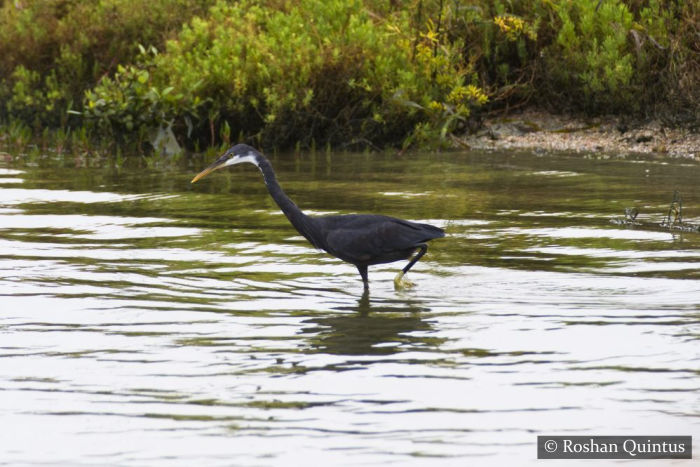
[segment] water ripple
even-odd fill
[[[431,243],[428,254],[410,273],[418,287],[395,292],[392,279],[401,265],[381,265],[370,268],[371,291],[365,294],[355,268],[314,250],[290,228],[273,203],[264,198],[258,174],[222,176],[189,192],[190,172],[161,174],[145,191],[138,173],[125,170],[116,178],[92,168],[95,183],[75,179],[69,168],[47,171],[0,169],[0,415],[3,419],[4,463],[58,465],[243,465],[312,464],[503,465],[517,458],[532,466],[537,433],[692,434],[700,426],[696,415],[700,332],[699,236],[617,228],[608,223],[609,216],[646,193],[655,197],[647,205],[663,207],[669,173],[692,200],[698,167],[664,165],[659,176],[638,180],[633,164],[562,158],[517,157],[489,153],[485,155],[405,156],[400,163],[335,155],[313,180],[305,181],[292,162],[279,160],[279,180],[289,181],[290,192],[314,213],[384,211],[445,227],[449,236]],[[392,179],[376,180],[376,173],[392,173]]]

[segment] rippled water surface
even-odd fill
[[[392,279],[402,263],[370,267],[371,293],[366,296],[355,268],[314,250],[294,231],[268,195],[253,165],[218,172],[192,186],[189,181],[205,161],[149,165],[132,162],[118,169],[110,161],[87,169],[81,161],[20,160],[0,164],[0,464],[166,466],[363,465],[535,465],[537,434],[676,435],[700,435],[700,234],[624,228],[609,221],[635,205],[644,221],[661,222],[676,189],[684,196],[684,220],[700,222],[700,165],[686,162],[519,153],[451,153],[402,156],[351,154],[276,156],[272,161],[282,185],[302,208],[312,213],[378,212],[445,227],[448,237],[431,242],[427,255],[409,272],[416,288],[395,292]]]

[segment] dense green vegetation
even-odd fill
[[[29,127],[34,133],[52,129],[63,135],[75,134],[122,143],[149,143],[158,129],[170,128],[183,146],[194,149],[245,139],[263,146],[285,148],[296,144],[371,147],[449,143],[449,136],[474,128],[481,113],[526,105],[591,114],[614,113],[661,117],[671,122],[696,126],[700,120],[700,49],[697,2],[646,0],[353,0],[238,0],[105,0],[86,2],[74,0],[0,1],[0,116],[6,128]]]

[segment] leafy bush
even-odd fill
[[[71,105],[67,102],[65,86],[60,86],[55,73],[50,73],[42,79],[40,74],[20,65],[12,72],[11,79],[12,87],[5,102],[6,110],[21,120],[38,124],[47,123],[57,126],[66,120],[67,116],[64,110]]]
[[[698,99],[700,95],[698,53],[697,30],[693,2],[664,2],[656,0],[625,2],[618,0],[582,0],[574,2],[553,2],[557,23],[556,41],[543,49],[544,67],[539,82],[543,100],[564,103],[591,112],[618,112],[634,114],[684,113],[686,120],[698,120]]]
[[[700,42],[698,38],[698,9],[697,2],[670,2],[655,0],[649,0],[631,10],[637,19],[631,31],[632,40],[637,61],[637,72],[642,83],[642,88],[635,98],[643,103],[643,107],[648,113],[664,115],[670,121],[700,124]]]
[[[449,37],[459,38],[463,47],[462,60],[473,68],[477,77],[475,82],[488,92],[491,107],[521,103],[528,100],[535,92],[533,81],[542,46],[550,39],[552,33],[546,29],[551,2],[538,0],[491,0],[493,1],[448,2],[443,9],[442,19]]]
[[[58,125],[65,122],[70,105],[80,106],[85,90],[94,86],[102,77],[115,74],[118,64],[130,64],[138,54],[137,43],[159,46],[190,17],[205,10],[214,0],[106,0],[83,2],[71,0],[25,0],[0,2],[0,108],[0,117],[11,116],[42,125]]]
[[[629,103],[634,89],[634,57],[627,45],[627,38],[633,23],[632,15],[625,5],[617,0],[610,0],[602,2],[598,0],[581,0],[574,2],[559,2],[555,7],[555,11],[561,24],[555,42],[546,51],[546,69],[554,87],[572,92],[581,92],[585,97],[585,105],[591,109],[610,110],[619,110]]]
[[[164,90],[165,96],[149,85],[150,76],[148,71],[129,66],[125,67],[119,65],[115,78],[105,78],[93,89],[86,92],[86,104],[83,114],[89,122],[93,123],[99,129],[101,134],[119,138],[131,134],[131,140],[135,138],[140,142],[148,138],[146,132],[161,125],[167,121],[167,114],[163,104],[163,99],[169,93],[170,89]]]
[[[236,139],[254,140],[266,147],[321,144],[374,146],[446,143],[449,135],[468,130],[482,112],[533,103],[554,109],[665,115],[697,125],[700,120],[700,54],[697,37],[697,5],[690,1],[623,0],[326,0],[99,0],[88,2],[69,0],[25,0],[0,4],[0,121],[18,120],[36,130],[56,126],[68,134],[80,126],[97,136],[119,141],[146,141],[152,129],[170,127],[184,145],[196,148]]]
[[[296,142],[342,144],[361,138],[381,144],[401,142],[421,122],[432,122],[434,128],[444,132],[454,122],[468,117],[471,106],[483,103],[486,96],[477,87],[467,85],[468,70],[459,59],[459,48],[429,26],[425,32],[415,32],[406,11],[400,11],[381,17],[365,8],[362,2],[338,0],[323,2],[303,0],[299,2],[270,2],[269,6],[251,1],[233,3],[218,1],[205,18],[194,18],[177,37],[167,43],[166,51],[156,59],[154,74],[161,86],[172,86],[176,95],[183,96],[178,108],[186,110],[186,120],[202,134],[206,127],[227,122],[233,132],[257,137],[266,145],[288,146]]]

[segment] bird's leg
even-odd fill
[[[357,268],[359,273],[360,274],[364,284],[364,288],[368,290],[368,269],[367,265],[356,265]]]
[[[419,259],[426,253],[427,249],[427,244],[418,244],[419,251],[418,252],[402,270],[402,271],[398,273],[394,280],[396,290],[397,289],[406,288],[410,288],[415,284],[403,278],[404,276]]]

